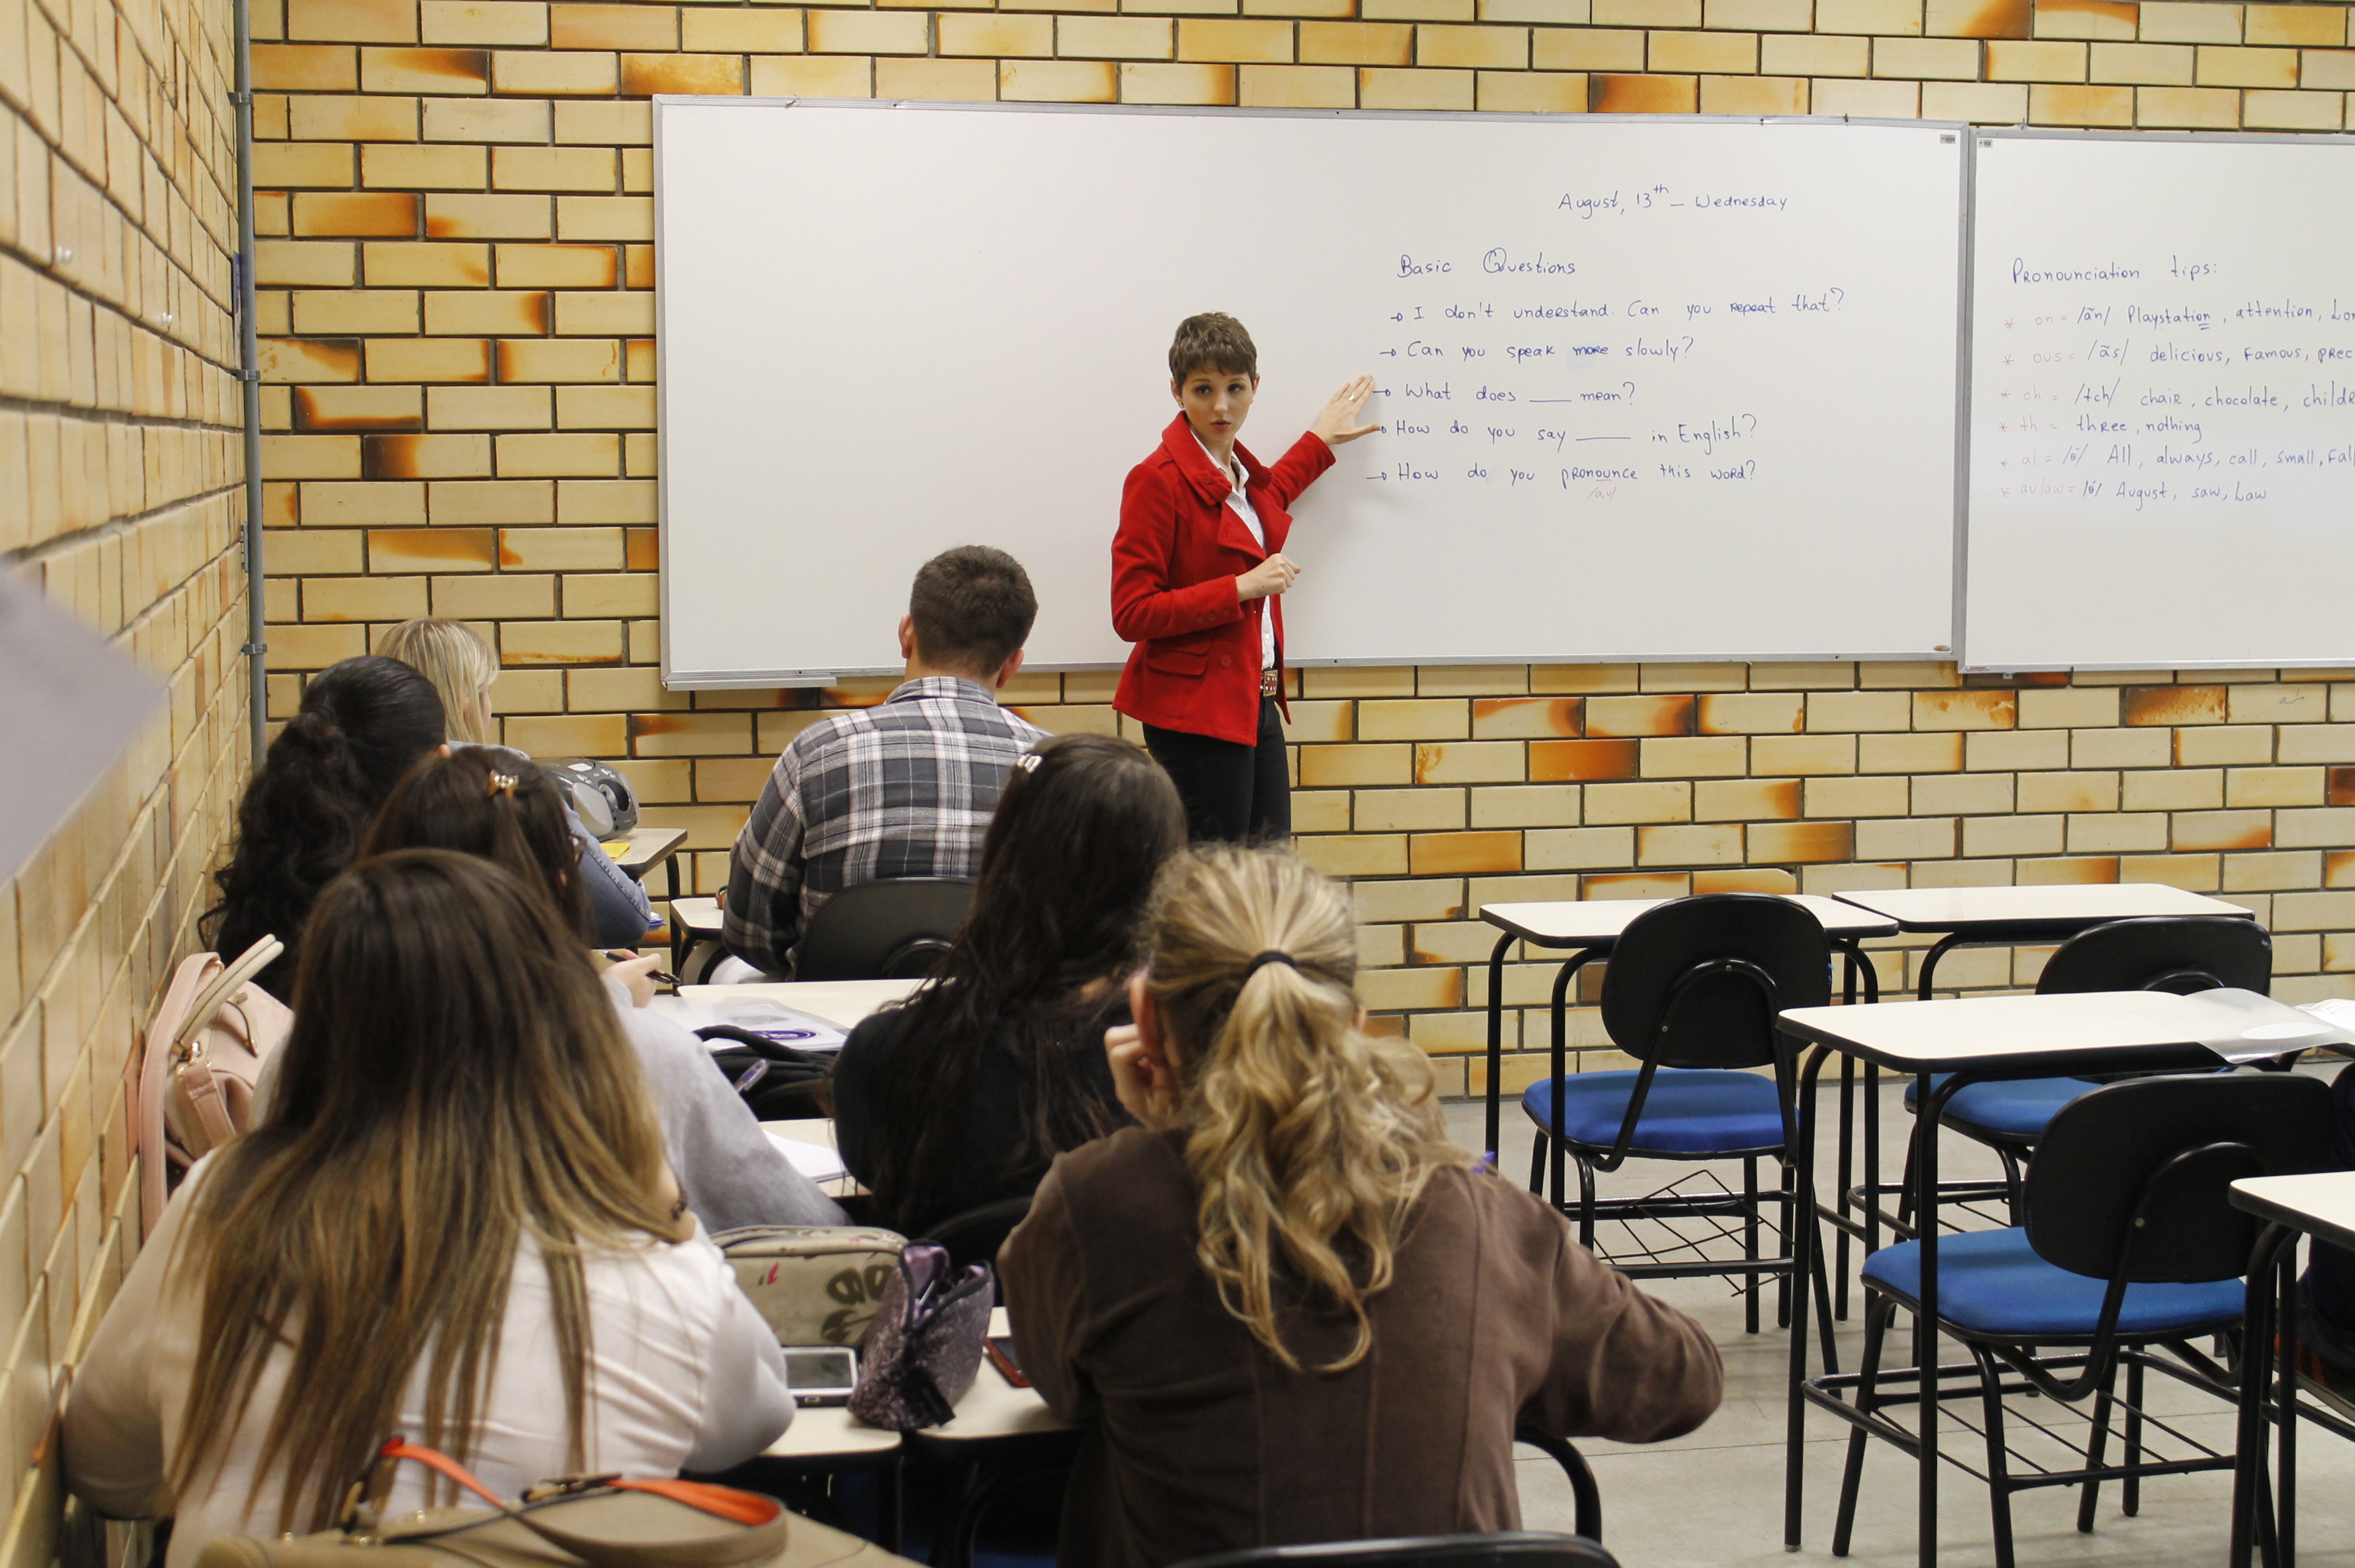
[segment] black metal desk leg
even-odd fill
[[[1937,965],[1946,953],[1963,943],[1965,937],[1959,933],[1952,933],[1940,939],[1924,955],[1919,979],[1917,998],[1925,1001],[1933,999],[1933,977]]]
[[[1806,1343],[1808,1336],[1807,1292],[1809,1278],[1806,1251],[1816,1233],[1812,1099],[1817,1088],[1825,1051],[1818,1047],[1800,1075],[1798,1095],[1801,1123],[1795,1150],[1796,1192],[1788,1209],[1792,1235],[1786,1249],[1793,1262],[1786,1426],[1785,1550],[1795,1552],[1801,1545],[1804,1483],[1805,1401],[1800,1390],[1806,1378]]]
[[[2278,1263],[2277,1309],[2274,1328],[2277,1349],[2278,1402],[2279,1420],[2275,1488],[2277,1501],[2276,1568],[2295,1568],[2296,1460],[2298,1392],[2296,1368],[2298,1307],[2296,1289],[2296,1250],[2294,1242],[2284,1249]],[[2243,1354],[2256,1353],[2256,1347],[2244,1347]]]
[[[1509,932],[1498,937],[1488,961],[1487,1078],[1486,1135],[1486,1149],[1493,1156],[1497,1156],[1500,1138],[1500,1085],[1502,1046],[1502,983],[1505,957],[1517,938]]]
[[[1937,1112],[1939,1107],[1931,1073],[1917,1075],[1917,1104],[1921,1109],[1914,1133],[1918,1153],[1913,1162],[1920,1189],[1916,1205],[1917,1234],[1921,1243],[1920,1310],[1915,1326],[1916,1364],[1919,1379],[1918,1562],[1921,1568],[1934,1568],[1937,1559],[1938,1493],[1937,1397],[1940,1388],[1936,1360],[1937,1263]]]
[[[1550,1183],[1552,1201],[1559,1211],[1563,1202],[1565,1181],[1565,1147],[1560,1136],[1566,1113],[1567,1034],[1566,989],[1590,955],[1582,952],[1564,963],[1557,973],[1550,1000],[1550,1118],[1547,1131],[1550,1147]]]

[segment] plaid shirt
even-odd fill
[[[977,682],[936,675],[905,681],[880,706],[832,717],[804,731],[783,752],[734,848],[724,924],[725,944],[735,955],[769,974],[789,974],[792,949],[811,915],[835,892],[873,880],[974,875],[983,836],[1011,765],[1049,733],[1006,709]]]

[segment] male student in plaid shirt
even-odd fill
[[[833,894],[862,882],[887,879],[972,876],[978,862],[980,844],[1010,767],[1048,733],[998,706],[994,694],[1017,674],[1036,613],[1036,598],[1022,565],[1001,549],[968,545],[937,555],[919,571],[899,632],[906,678],[880,706],[832,716],[803,731],[783,752],[736,844],[725,904],[724,939],[730,952],[766,974],[790,974],[792,949],[813,912]]]

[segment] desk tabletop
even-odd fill
[[[2024,1072],[2109,1054],[2145,1054],[2162,1048],[2181,1047],[2188,1065],[2213,1064],[2217,1059],[2197,1043],[2197,1019],[2184,1006],[2188,999],[2169,993],[2137,991],[1976,997],[1923,1002],[1887,1002],[1872,1007],[1825,1007],[1785,1010],[1778,1020],[1785,1030],[1904,1072],[2017,1067]]]
[[[680,1008],[708,1014],[717,1004],[727,1001],[761,1000],[809,1015],[847,1031],[882,1008],[905,997],[922,983],[919,978],[808,982],[762,983],[730,986],[690,986],[679,987],[677,997]]]
[[[2235,1206],[2275,1222],[2286,1224],[2343,1247],[2355,1248],[2355,1170],[2305,1175],[2245,1179],[2232,1183],[2232,1200]]]
[[[1891,918],[1907,932],[1964,932],[1983,928],[2036,931],[2060,935],[2114,920],[2145,916],[2215,915],[2254,918],[2241,906],[2162,884],[2113,883],[1855,891],[1836,895],[1840,901]]]
[[[719,936],[724,928],[724,915],[716,896],[689,896],[670,901],[670,919],[679,928],[701,935]]]
[[[985,1359],[972,1389],[956,1404],[953,1420],[924,1431],[926,1438],[974,1442],[1067,1430],[1065,1424],[1054,1417],[1034,1389],[1014,1387]],[[841,1406],[805,1406],[796,1411],[793,1424],[764,1453],[764,1456],[805,1459],[853,1457],[863,1454],[887,1452],[900,1446],[901,1434],[860,1424]],[[996,1338],[1010,1333],[1005,1307],[994,1308],[988,1331]]]
[[[1543,947],[1600,946],[1614,943],[1638,915],[1676,900],[1596,900],[1483,904],[1479,912],[1480,920]],[[1777,895],[1815,913],[1829,933],[1843,936],[1891,935],[1900,928],[1895,920],[1832,898],[1817,895]]]
[[[687,830],[680,827],[642,826],[605,842],[609,853],[613,853],[615,846],[627,846],[613,857],[616,864],[634,877],[661,863],[676,852],[687,836]]]

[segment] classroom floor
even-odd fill
[[[1745,1335],[1741,1301],[1721,1279],[1654,1281],[1651,1288],[1708,1326],[1725,1357],[1728,1384],[1723,1407],[1701,1430],[1674,1442],[1643,1447],[1581,1441],[1602,1489],[1605,1542],[1628,1568],[1691,1564],[1754,1568],[1831,1559],[1830,1534],[1848,1429],[1832,1415],[1810,1413],[1804,1546],[1796,1557],[1781,1545],[1788,1337],[1773,1326],[1771,1293],[1761,1334]],[[2015,1494],[2012,1511],[2019,1568],[2102,1563],[2105,1568],[2223,1563],[2227,1553],[2231,1477],[2223,1472],[2146,1481],[2138,1517],[2121,1513],[2115,1487],[2105,1488],[2094,1533],[2076,1532],[2077,1489],[2058,1488]],[[2299,1562],[2312,1568],[2355,1568],[2355,1447],[2309,1424],[2299,1434]],[[1897,1568],[1915,1563],[1915,1467],[1884,1442],[1869,1448],[1850,1557],[1861,1568]],[[1993,1562],[1992,1528],[1986,1488],[1949,1464],[1940,1478],[1941,1563],[1967,1568]],[[2154,1378],[2147,1406],[2215,1448],[2229,1445],[2233,1413],[2203,1394]],[[1572,1529],[1570,1488],[1551,1461],[1523,1448],[1519,1475],[1526,1525],[1533,1529]],[[1515,1104],[1507,1102],[1499,1166],[1511,1180],[1526,1180],[1532,1127]],[[1942,1175],[1952,1180],[1998,1173],[1992,1155],[1952,1136],[1942,1145]],[[1671,1167],[1636,1163],[1598,1181],[1603,1196],[1639,1195],[1662,1186]],[[1467,1148],[1482,1146],[1484,1108],[1477,1101],[1447,1105],[1449,1130]],[[1896,1141],[1912,1127],[1893,1083],[1881,1091],[1893,1179]],[[1850,1321],[1839,1326],[1842,1368],[1855,1367],[1862,1332],[1852,1305]],[[1948,1451],[1984,1459],[1983,1441],[1947,1424]],[[1738,1186],[1739,1164],[1705,1168]],[[1829,1127],[1834,1099],[1828,1091],[1822,1123]],[[1606,1253],[1613,1243],[1607,1227],[1597,1239]]]

